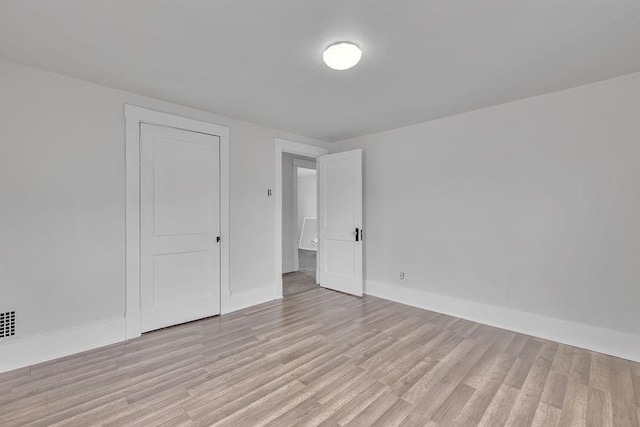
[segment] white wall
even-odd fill
[[[302,231],[303,221],[305,217],[317,217],[317,212],[316,208],[317,200],[317,178],[314,170],[312,175],[302,175],[298,174],[298,187],[297,191],[298,203],[298,216],[297,221],[298,225],[297,232],[297,240],[299,243]]]
[[[274,136],[302,142],[323,144],[300,136],[232,119],[6,62],[0,61],[0,311],[16,309],[18,317],[17,336],[11,343],[50,336],[66,331],[86,331],[88,336],[97,334],[81,328],[99,325],[108,337],[101,341],[112,341],[123,336],[124,330],[113,331],[122,321],[125,297],[125,205],[124,104],[128,103],[230,127],[230,223],[231,292],[249,300],[251,295],[272,295],[275,277],[273,246],[274,197],[267,197],[267,189],[274,187]],[[0,361],[10,353],[9,344],[0,344]],[[33,354],[16,354],[27,364],[37,357]],[[43,352],[40,359],[56,354]]]
[[[365,274],[368,291],[408,301],[423,298],[423,306],[436,305],[442,310],[508,327],[513,319],[513,327],[571,342],[570,328],[596,337],[573,337],[576,343],[640,360],[640,101],[640,72],[623,77],[425,123],[339,142],[331,145],[332,152],[364,147],[365,221]],[[559,319],[542,332],[532,321],[515,326],[522,313],[536,314],[532,319]],[[625,339],[636,348],[621,348]],[[407,273],[403,282],[399,279],[400,271]]]

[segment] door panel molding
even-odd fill
[[[197,132],[141,123],[141,258],[142,332],[153,330],[220,314],[220,246],[216,239],[220,228],[219,137]]]
[[[125,124],[125,145],[126,217],[125,300],[125,338],[130,339],[141,335],[142,328],[140,302],[140,156],[141,124],[149,124],[218,136],[220,140],[220,235],[221,313],[230,312],[229,248],[229,128],[227,127],[144,108],[126,104],[124,108]]]
[[[318,225],[319,233],[318,264],[321,277],[320,283],[323,287],[359,296],[363,296],[363,254],[362,231],[363,211],[362,162],[362,150],[358,149],[321,156],[318,159],[319,194]]]

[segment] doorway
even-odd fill
[[[229,264],[229,131],[227,127],[125,104],[126,208],[126,264],[125,334],[127,339],[138,337],[144,331],[201,317],[230,311]],[[191,286],[187,292],[176,291],[175,282],[188,280]],[[145,256],[150,253],[164,257],[163,262],[151,263]],[[143,292],[141,280],[157,289],[149,293]],[[195,163],[199,166],[185,171],[184,162]],[[204,209],[213,215],[192,217]],[[172,300],[186,300],[162,306],[162,302]],[[203,295],[207,302],[203,307],[198,305]],[[157,165],[162,173],[149,173]],[[165,256],[179,252],[185,252],[184,256]],[[144,162],[153,162],[153,168],[144,167]],[[159,281],[147,280],[152,273]],[[158,156],[147,156],[157,149]],[[158,190],[160,198],[152,202]],[[201,200],[196,194],[207,195]],[[207,207],[197,206],[204,201]],[[180,182],[183,191],[176,187]],[[154,210],[149,218],[151,205]],[[148,308],[153,311],[143,314]],[[200,154],[194,156],[194,150]]]
[[[317,167],[315,158],[303,156],[284,152],[282,156],[282,263],[283,298],[289,296],[314,289],[319,287],[316,274],[317,268],[317,249],[318,243],[317,220]]]
[[[282,168],[288,166],[283,164],[283,153],[297,156],[303,160],[305,159],[315,163],[318,157],[328,154],[328,149],[312,145],[295,142],[278,138],[275,138],[274,144],[275,164],[275,208],[276,212],[275,217],[275,284],[274,291],[276,298],[283,298],[283,271],[286,271],[288,266],[292,271],[300,268],[300,253],[291,251],[292,255],[293,265],[287,264],[283,270],[284,241],[283,236],[284,223],[283,216],[283,198],[285,191],[283,191],[284,176],[287,175],[291,178],[292,187],[293,185],[293,159],[289,171],[285,173]],[[287,240],[292,248],[299,246],[299,241],[294,243],[294,235],[288,233],[289,238]],[[306,257],[303,260],[303,266],[314,265],[315,261]],[[315,283],[320,283],[321,279],[321,275],[316,272]],[[293,218],[292,216],[288,224],[293,224]],[[288,194],[293,197],[292,189]],[[309,254],[303,252],[303,256]],[[299,228],[296,224],[295,228]]]
[[[275,271],[274,292],[276,298],[283,298],[283,152],[316,159],[317,205],[317,261],[316,280],[322,287],[362,297],[364,291],[363,270],[363,240],[365,236],[362,223],[363,190],[362,181],[362,150],[358,149],[331,154],[324,148],[275,138],[275,241]]]

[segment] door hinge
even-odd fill
[[[216,241],[216,242],[220,242],[221,241],[221,237],[219,236],[217,236]]]

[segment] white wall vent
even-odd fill
[[[0,339],[10,337],[15,335],[15,331],[16,315],[15,310],[10,312],[0,312]]]

